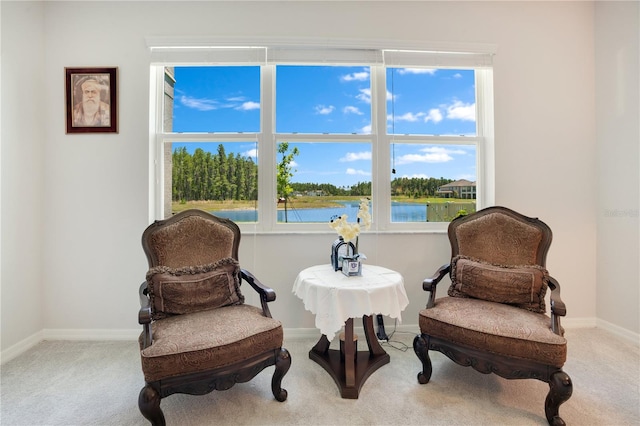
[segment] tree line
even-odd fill
[[[391,196],[405,196],[414,198],[433,197],[437,195],[438,188],[454,181],[454,180],[441,177],[439,178],[397,178],[391,181]]]
[[[192,156],[184,146],[174,150],[172,156],[172,200],[181,202],[197,200],[257,200],[257,184],[258,180],[257,165],[252,158],[232,153],[226,154],[224,146],[220,143],[215,154],[197,147]]]
[[[453,181],[452,179],[440,178],[408,178],[404,177],[391,180],[391,196],[405,196],[415,198],[433,197],[437,195],[438,188]],[[350,187],[338,187],[332,184],[304,183],[296,183],[294,182],[290,184],[294,191],[303,194],[313,192],[319,192],[323,195],[336,196],[371,196],[371,182],[360,182]]]
[[[251,157],[245,157],[240,154],[226,153],[223,145],[219,144],[216,154],[197,148],[191,155],[184,146],[176,149],[172,152],[172,200],[181,202],[200,200],[257,200],[258,167]],[[437,196],[437,188],[454,180],[442,178],[394,178],[391,183],[391,195],[417,198]],[[314,191],[329,196],[371,196],[371,182],[359,182],[349,187],[340,187],[327,183],[305,183],[289,182],[291,189],[296,192],[304,194]]]

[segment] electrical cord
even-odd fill
[[[407,334],[411,335],[413,333],[407,332],[403,332],[397,331],[397,318],[394,322],[394,327],[390,334],[387,335],[386,341],[380,341],[381,346],[385,347],[389,347],[398,350],[402,352],[405,352],[411,347],[400,341],[396,340],[392,340],[392,338],[396,333],[403,334]]]

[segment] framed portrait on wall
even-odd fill
[[[66,106],[66,133],[117,133],[117,67],[108,67],[106,68],[65,68]]]

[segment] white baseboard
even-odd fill
[[[0,353],[0,364],[10,361],[33,347],[42,341],[47,340],[96,341],[121,340],[137,340],[141,332],[141,328],[137,329],[44,329],[32,335],[13,345]],[[594,318],[562,318],[562,325],[565,329],[600,328],[636,344],[640,344],[640,335],[605,321]],[[284,328],[284,338],[294,340],[301,339],[316,339],[320,337],[319,331],[314,328]],[[393,324],[386,318],[385,331],[388,335],[395,331],[397,332],[417,334],[419,330],[418,324]],[[354,327],[354,333],[364,335],[363,327]]]
[[[633,343],[640,346],[640,334],[633,332],[601,319],[596,319],[596,327],[607,331]]]
[[[43,329],[43,340],[70,340],[95,341],[118,340],[137,340],[142,331],[142,327],[134,329]]]
[[[571,318],[561,317],[560,321],[563,328],[568,329],[593,328],[597,327],[597,322],[596,318]]]
[[[15,358],[33,347],[39,343],[44,340],[44,334],[42,330],[41,330],[15,344],[0,353],[0,365],[5,363]]]

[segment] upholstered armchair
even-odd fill
[[[550,425],[565,424],[559,414],[559,406],[570,398],[572,391],[572,380],[562,369],[566,359],[567,345],[559,318],[566,315],[566,308],[560,297],[560,286],[545,268],[546,258],[552,239],[552,232],[546,224],[535,218],[530,218],[504,207],[489,207],[471,215],[458,217],[449,224],[448,233],[451,246],[451,259],[432,276],[423,281],[423,289],[429,293],[426,309],[419,312],[420,334],[414,338],[414,350],[422,364],[422,371],[418,373],[418,381],[422,384],[428,383],[433,372],[428,350],[435,350],[444,354],[459,365],[472,367],[483,374],[494,373],[506,379],[536,379],[548,383],[550,388],[545,401],[545,414]],[[436,287],[447,274],[451,281],[447,296],[436,298]],[[550,288],[550,318],[546,313],[545,295]]]
[[[240,230],[234,222],[197,210],[187,210],[167,219],[154,222],[142,234],[142,244],[148,260],[149,269],[139,291],[141,306],[138,322],[144,326],[139,341],[142,367],[145,383],[139,395],[138,405],[141,412],[153,425],[165,425],[165,418],[160,406],[161,399],[175,393],[201,395],[216,390],[226,390],[240,382],[247,382],[268,366],[276,365],[270,387],[276,400],[285,401],[288,393],[280,385],[292,362],[289,353],[283,346],[283,325],[271,316],[268,305],[276,296],[274,291],[261,283],[249,272],[240,268],[238,261]],[[261,307],[245,304],[239,284],[244,281],[260,295]]]

